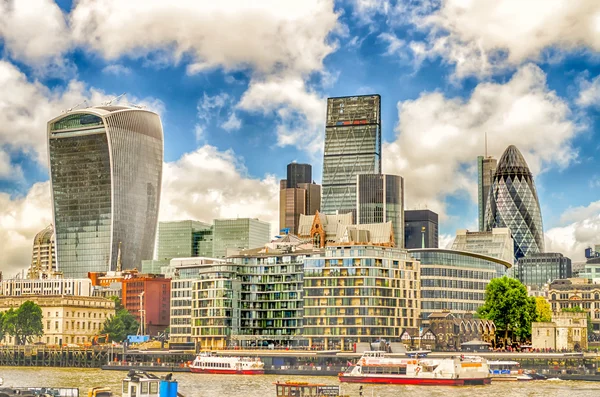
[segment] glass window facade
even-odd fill
[[[158,228],[158,241],[157,256],[159,260],[178,258],[183,258],[201,256],[208,257],[212,257],[212,225],[198,221],[186,220],[185,221],[167,222],[160,222]]]
[[[480,156],[477,158],[478,168],[478,203],[479,231],[485,231],[485,210],[489,194],[490,188],[492,184],[493,178],[497,165],[497,160],[491,157],[486,157]]]
[[[394,234],[395,246],[404,248],[404,197],[403,178],[395,175],[373,174],[359,174],[357,178],[357,224],[363,224],[384,223],[391,220]]]
[[[439,241],[438,220],[438,214],[429,210],[404,210],[405,227],[404,231],[405,235],[404,244],[407,249],[428,248],[438,248]]]
[[[56,241],[57,267],[67,277],[85,277],[89,271],[116,270],[119,249],[123,269],[139,268],[143,259],[151,259],[153,254],[161,186],[163,154],[162,127],[158,115],[148,111],[118,107],[104,107],[87,109],[52,120],[48,126],[50,173]]]
[[[447,310],[453,313],[472,313],[484,303],[485,288],[491,279],[505,275],[506,271],[513,264],[497,259],[465,252],[439,249],[423,250],[409,250],[410,255],[421,262],[421,319],[426,320],[432,312]]]
[[[510,229],[514,240],[514,248],[515,262],[521,258],[533,254],[544,252],[544,238],[541,212],[533,177],[524,158],[517,148],[511,145],[506,150],[500,159],[493,180],[485,212],[486,224],[486,230],[506,227]]]
[[[553,281],[559,279],[566,279],[572,277],[572,270],[571,259],[559,253],[541,253],[539,254],[533,254],[519,259],[517,270],[519,279],[524,285],[532,287],[541,287],[546,284],[550,284]]]
[[[356,220],[356,175],[361,174],[379,174],[381,170],[381,99],[379,95],[327,98],[327,108],[322,185],[322,201],[321,210],[326,214],[345,213],[352,212]]]
[[[327,247],[323,257],[313,256],[305,259],[304,274],[304,322],[303,335],[313,344],[323,344],[327,348],[343,348],[354,342],[374,341],[379,338],[398,341],[403,331],[407,329],[417,330],[420,310],[420,300],[419,291],[420,279],[419,262],[411,258],[405,250],[370,246],[350,246],[348,247]]]
[[[227,254],[227,249],[241,250],[260,247],[271,241],[270,230],[270,224],[256,219],[242,218],[236,219],[214,219],[213,248],[213,256],[217,258],[224,258]]]

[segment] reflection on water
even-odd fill
[[[569,397],[600,396],[600,382],[548,381],[537,381],[533,382],[511,382],[497,383],[487,386],[457,387],[427,387],[392,385],[364,385],[363,397],[434,396],[441,396],[481,397],[485,396],[520,397],[550,397],[554,396]],[[277,380],[294,380],[334,384],[338,384],[336,377],[285,377],[272,375],[256,376],[215,375],[177,373],[173,377],[179,381],[179,391],[186,397],[267,397],[276,395],[273,383]],[[87,397],[87,389],[94,386],[110,386],[114,392],[119,392],[121,380],[127,373],[116,371],[104,371],[96,369],[34,368],[22,367],[0,367],[0,374],[6,386],[25,386],[79,387],[81,397]],[[352,396],[358,396],[359,385],[343,385],[343,392]]]

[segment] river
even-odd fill
[[[485,386],[457,387],[427,387],[392,385],[364,385],[364,397],[433,396],[444,397],[448,396],[475,397],[499,396],[506,397],[550,397],[554,396],[569,397],[600,396],[600,382],[560,381],[536,381],[532,382],[516,382],[496,383]],[[277,375],[251,376],[211,375],[184,373],[176,373],[173,377],[179,381],[179,392],[188,397],[270,397],[275,395],[274,380],[294,380],[333,384],[338,384],[336,377],[284,377]],[[0,367],[0,375],[4,380],[4,386],[27,387],[41,386],[58,387],[79,387],[81,397],[87,397],[87,389],[94,386],[109,386],[115,392],[119,393],[121,381],[126,372],[114,371],[105,371],[96,369],[21,367]],[[358,397],[358,385],[343,384],[343,392],[353,397]]]

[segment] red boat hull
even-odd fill
[[[256,370],[241,370],[219,369],[198,368],[190,367],[190,371],[193,373],[216,374],[220,374],[243,375],[264,375],[264,369]]]
[[[339,378],[340,382],[353,383],[393,384],[416,385],[422,385],[441,386],[446,385],[451,386],[474,385],[483,385],[492,383],[490,378],[453,379],[431,378],[390,377],[380,377],[346,376],[340,375]]]

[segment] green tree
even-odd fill
[[[564,308],[563,307],[562,312],[575,313],[582,313],[585,311],[579,306],[573,306],[575,307],[568,308]]]
[[[30,341],[35,337],[41,337],[43,334],[42,311],[38,305],[31,301],[26,301],[18,308],[16,310],[12,308],[3,314],[2,319],[2,326],[3,332],[15,338],[15,345],[23,345]]]
[[[551,307],[548,301],[543,297],[539,296],[535,298],[536,308],[536,322],[552,322],[552,312]]]
[[[486,288],[484,305],[478,309],[478,313],[483,319],[493,320],[498,330],[504,331],[504,344],[507,345],[510,332],[516,337],[523,339],[531,336],[531,324],[536,318],[536,303],[535,298],[529,297],[525,286],[517,280],[506,277],[492,279]]]
[[[101,334],[109,334],[108,340],[118,342],[122,342],[129,335],[136,335],[139,325],[134,316],[129,313],[122,305],[120,299],[117,297],[111,297],[115,302],[116,313],[105,321]]]

